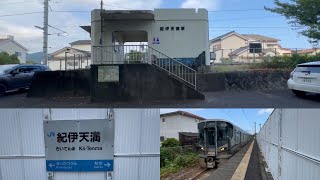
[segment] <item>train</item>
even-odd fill
[[[198,123],[198,140],[197,145],[199,149],[199,156],[200,166],[203,168],[217,168],[219,163],[220,158],[224,158],[229,157],[241,149],[241,148],[252,140],[253,137],[254,136],[243,130],[237,126],[226,120],[222,119],[211,119],[213,120],[208,120]]]

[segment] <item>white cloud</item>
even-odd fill
[[[268,115],[272,113],[274,109],[272,108],[266,108],[268,109],[263,109],[259,110],[257,114],[260,116],[265,115],[263,114],[268,114]]]
[[[216,10],[218,8],[219,4],[218,0],[186,0],[182,3],[181,7],[184,8],[206,8],[208,10]]]
[[[90,35],[79,27],[81,25],[90,25],[91,19],[90,15],[91,15],[90,11],[94,9],[100,8],[100,0],[52,0],[50,4],[53,11],[89,11],[79,13],[71,12],[61,13],[53,12],[49,13],[49,24],[57,27],[69,33],[69,36],[63,37],[55,35],[51,35],[48,42],[49,48],[49,53],[50,53],[68,45],[70,42],[82,39],[89,39]],[[4,17],[0,17],[0,36],[5,35],[14,35],[16,41],[17,41],[29,49],[29,53],[40,51],[42,51],[42,31],[34,27],[35,25],[42,27],[43,25],[43,13],[38,14]],[[159,8],[162,0],[154,0],[151,2],[146,3],[145,0],[109,0],[105,2],[104,9],[150,9]],[[3,15],[16,14],[32,12],[43,12],[43,4],[39,1],[10,5],[0,5],[0,16]],[[54,34],[60,32],[49,27],[49,33]]]

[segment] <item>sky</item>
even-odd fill
[[[312,47],[307,38],[299,35],[297,30],[292,29],[285,18],[279,15],[263,10],[264,6],[273,7],[273,0],[151,0],[146,3],[146,0],[104,0],[104,9],[122,9],[120,10],[136,9],[172,8],[206,8],[209,12],[209,33],[210,39],[218,36],[233,30],[239,33],[252,33],[264,35],[279,39],[282,47],[289,48],[308,48]],[[0,35],[14,35],[17,41],[29,49],[29,53],[42,51],[42,30],[36,28],[33,26],[43,26],[43,0],[0,0]],[[79,27],[81,25],[90,25],[90,10],[100,8],[99,4],[100,0],[50,0],[50,5],[49,20],[49,24],[68,33],[68,36],[62,35],[58,35],[59,31],[52,28],[49,28],[49,45],[49,52],[54,52],[74,41],[82,39],[90,39],[90,35]],[[281,0],[285,2],[290,0]]]
[[[244,130],[250,132],[248,133],[254,134],[254,122],[256,122],[256,132],[258,133],[260,129],[259,128],[259,124],[261,124],[261,128],[262,127],[274,109],[269,108],[267,109],[246,109],[248,108],[238,109],[229,108],[225,109],[215,108],[213,109],[208,108],[204,109],[160,109],[160,114],[177,111],[179,110],[188,112],[202,117],[206,119],[224,119],[229,121],[238,126]]]

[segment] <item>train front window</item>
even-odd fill
[[[208,131],[207,132],[207,141],[208,145],[215,145],[215,131],[214,130],[210,130]]]
[[[233,126],[229,123],[223,122],[219,122],[218,125],[218,140],[222,141],[226,141],[229,139],[227,138],[232,138],[233,136]]]

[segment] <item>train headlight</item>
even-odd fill
[[[201,149],[202,150],[204,151],[204,148],[202,146]]]
[[[226,149],[222,148],[219,150],[223,151]]]

